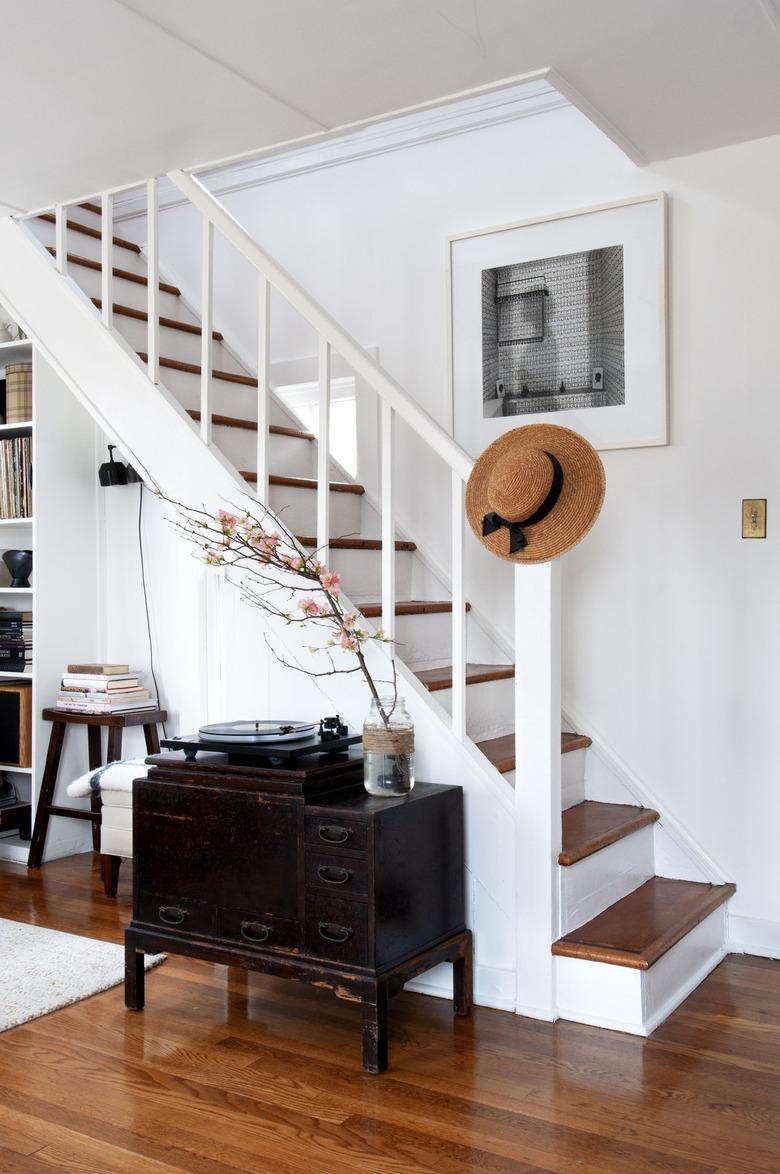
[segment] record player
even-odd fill
[[[160,744],[168,750],[182,751],[187,762],[195,762],[199,753],[224,754],[229,765],[298,769],[316,762],[335,761],[348,754],[350,747],[358,745],[362,740],[359,735],[351,735],[338,714],[315,722],[271,719],[251,719],[201,726],[197,734],[165,739]]]

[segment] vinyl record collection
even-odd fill
[[[32,436],[19,436],[0,441],[0,518],[32,517]]]
[[[106,663],[74,664],[67,665],[56,703],[56,708],[68,712],[94,714],[108,714],[130,710],[157,709],[157,699],[152,696],[137,673],[131,672],[127,664]]]

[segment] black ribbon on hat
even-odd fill
[[[563,470],[557,458],[545,450],[553,468],[553,476],[549,492],[542,503],[534,513],[521,521],[509,522],[494,511],[483,516],[482,531],[483,538],[502,528],[509,529],[509,553],[514,554],[526,548],[528,543],[523,527],[537,524],[546,518],[558,502],[564,481]]]

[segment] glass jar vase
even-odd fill
[[[363,728],[364,786],[369,794],[379,797],[392,797],[408,794],[414,786],[414,725],[402,698],[389,696],[373,700]]]

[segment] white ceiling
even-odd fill
[[[26,209],[320,131],[550,66],[566,81],[565,92],[638,159],[651,161],[780,132],[780,0],[68,0],[26,0],[3,6],[0,68],[5,96],[0,201]]]

